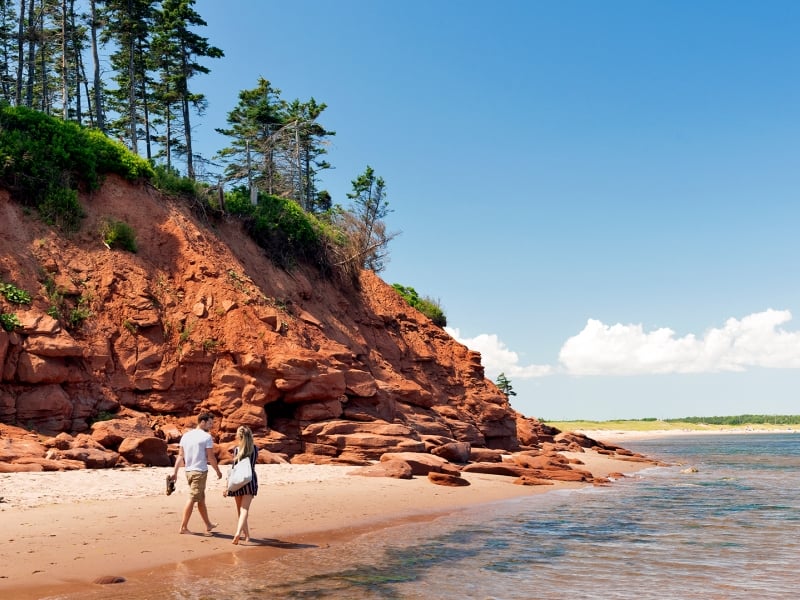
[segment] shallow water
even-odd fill
[[[667,439],[625,442],[627,448],[682,465],[647,470],[606,487],[552,492],[501,503],[423,522],[379,530],[327,548],[297,546],[281,552],[275,560],[253,548],[212,569],[185,564],[154,582],[144,578],[90,593],[52,598],[168,598],[194,600],[210,598],[421,599],[431,600],[461,598],[512,600],[564,597],[572,599],[785,599],[797,597],[800,581],[800,435],[787,433],[672,437]],[[697,467],[698,473],[680,473],[687,466]]]

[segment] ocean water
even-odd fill
[[[188,565],[154,581],[134,581],[74,598],[167,598],[193,600],[216,598],[269,599],[478,599],[482,600],[589,599],[792,599],[800,597],[800,433],[670,437],[666,439],[625,442],[627,448],[679,465],[647,469],[610,486],[551,492],[500,503],[421,522],[382,529],[328,548],[288,548],[270,560],[259,559],[258,551],[237,554],[237,561],[198,573]],[[698,469],[696,473],[682,473],[688,466]]]

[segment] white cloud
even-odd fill
[[[701,338],[691,333],[679,338],[670,328],[661,328],[646,332],[641,324],[622,324],[608,325],[590,318],[583,330],[565,342],[559,352],[559,368],[548,365],[521,365],[519,355],[508,348],[496,334],[481,334],[471,338],[462,338],[459,329],[446,327],[448,334],[471,349],[480,352],[487,377],[494,380],[501,371],[511,379],[529,379],[547,376],[559,372],[571,375],[632,375],[745,371],[751,367],[800,369],[800,332],[787,331],[781,327],[792,320],[791,311],[771,309],[739,319],[729,318],[722,327],[709,329]]]
[[[445,329],[449,335],[472,350],[480,352],[483,364],[487,377],[493,380],[502,372],[510,379],[529,379],[549,375],[554,372],[553,367],[548,365],[519,365],[519,355],[510,349],[494,334],[480,334],[473,338],[461,338],[459,329],[447,327]]]
[[[641,324],[607,325],[591,318],[582,331],[565,342],[559,354],[560,363],[568,373],[576,375],[627,375],[669,373],[701,373],[727,371],[742,371],[749,367],[782,368],[800,368],[800,332],[789,332],[779,327],[792,319],[790,311],[769,310],[752,314],[740,320],[730,317],[722,328],[710,329],[701,339],[692,334],[677,338],[673,330],[666,328],[645,332]]]

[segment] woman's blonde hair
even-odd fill
[[[240,426],[237,430],[236,437],[239,441],[238,450],[239,448],[238,457],[240,459],[250,456],[254,450],[254,444],[252,432],[247,426]]]

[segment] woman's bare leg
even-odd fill
[[[234,498],[237,514],[237,533],[238,531],[238,522],[240,517],[241,511],[242,500],[243,496],[234,496]],[[238,544],[240,537],[238,533],[234,535],[233,544]]]
[[[246,495],[236,498],[239,518],[236,532],[233,540],[233,544],[238,544],[240,538],[244,536],[246,540],[249,540],[249,532],[248,519],[249,509],[253,496],[251,495]]]

